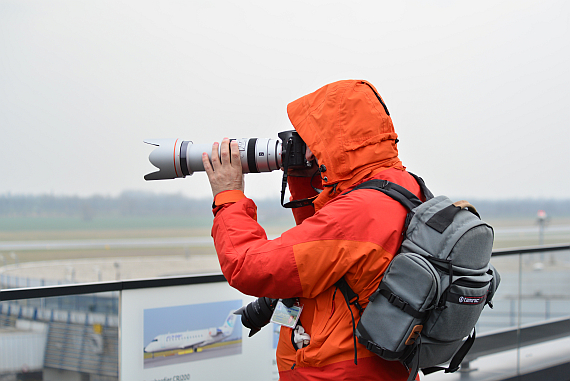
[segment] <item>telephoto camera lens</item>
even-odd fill
[[[250,329],[249,338],[262,329],[262,327],[268,324],[279,299],[274,299],[265,297],[261,297],[236,311],[234,314],[237,314],[241,315],[241,321],[244,326]]]
[[[191,141],[186,141],[179,139],[150,139],[143,142],[157,147],[149,155],[150,162],[159,170],[144,176],[145,180],[156,180],[180,178],[192,175],[195,171],[205,171],[202,160],[202,153],[206,152],[211,160],[212,144],[195,144]],[[280,169],[282,164],[281,140],[262,138],[243,138],[235,139],[238,144],[243,173],[250,173],[269,172]]]
[[[250,138],[232,139],[238,142],[242,173],[252,173],[269,172],[283,168],[298,168],[311,167],[311,163],[305,160],[306,145],[295,130],[281,131],[278,135],[281,140],[265,138]],[[157,147],[149,154],[149,160],[159,170],[144,176],[145,180],[156,180],[182,178],[192,175],[195,171],[205,171],[202,160],[202,153],[207,153],[211,161],[212,144],[195,144],[191,141],[187,141],[179,139],[150,139],[143,142]]]

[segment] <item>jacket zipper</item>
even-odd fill
[[[384,109],[387,115],[390,116],[390,114],[388,110],[386,105],[382,99],[372,86],[366,82],[360,82],[367,85],[368,85],[373,92],[376,96],[379,102],[380,102]]]

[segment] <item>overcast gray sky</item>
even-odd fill
[[[0,153],[0,194],[116,195],[127,189],[205,197],[211,194],[204,172],[185,179],[145,182],[142,176],[155,168],[147,161],[151,148],[141,142],[147,138],[181,138],[204,144],[227,137],[276,137],[278,132],[291,128],[286,112],[286,104],[328,83],[342,79],[367,79],[377,87],[387,104],[400,138],[400,157],[409,170],[422,176],[434,193],[466,198],[514,198],[531,197],[570,198],[570,2],[566,1],[311,1],[270,2],[266,1],[45,1],[1,0],[0,5],[0,123],[2,142]],[[246,194],[252,198],[278,196],[280,188],[280,173],[246,175]]]

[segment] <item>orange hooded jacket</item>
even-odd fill
[[[413,177],[406,172],[399,159],[396,144],[397,137],[387,108],[374,87],[363,80],[346,80],[330,84],[289,104],[287,110],[292,124],[314,154],[320,166],[327,168],[321,174],[323,190],[314,201],[314,205],[293,210],[297,225],[274,240],[268,240],[264,230],[256,221],[256,205],[239,191],[227,191],[216,196],[212,234],[222,270],[230,285],[249,295],[282,298],[298,297],[304,308],[299,321],[311,338],[309,346],[296,350],[291,341],[292,329],[282,327],[277,352],[277,363],[281,380],[406,380],[409,372],[398,362],[387,362],[357,343],[358,361],[355,365],[351,314],[335,283],[344,276],[348,284],[359,296],[359,303],[365,308],[369,297],[377,288],[384,272],[399,247],[406,210],[397,202],[375,190],[361,190],[347,194],[343,193],[363,181],[373,178],[381,178],[397,183],[420,196],[420,189]],[[288,177],[292,198],[297,199],[316,195],[307,178]],[[353,313],[358,324],[359,312],[353,307]]]

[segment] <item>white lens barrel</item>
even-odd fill
[[[186,141],[187,145],[186,150],[186,164],[188,171],[188,175],[192,175],[195,171],[204,171],[204,168],[202,160],[202,153],[206,152],[210,158],[211,156],[212,148],[212,144],[194,144],[190,141]],[[185,148],[184,144],[181,148]]]
[[[150,153],[149,158],[150,162],[160,170],[146,175],[144,180],[151,180],[170,179],[192,175],[195,171],[204,171],[202,160],[202,153],[206,151],[211,161],[212,144],[195,144],[191,141],[184,141],[180,139],[151,139],[143,142],[156,146],[155,150]],[[281,149],[281,141],[276,139],[258,138],[243,138],[237,139],[243,173],[269,172],[281,168],[282,164]]]
[[[281,164],[281,149],[277,153],[278,148],[282,148],[279,141],[273,139],[261,138],[256,140],[255,149],[255,161],[257,172],[269,172],[280,168]],[[243,167],[243,160],[242,165]]]
[[[273,139],[242,138],[240,139],[235,139],[238,143],[242,168],[242,173],[248,173],[269,172],[281,168],[281,141]],[[192,142],[188,142],[187,149],[187,163],[189,174],[198,171],[204,171],[203,164],[201,158],[202,152],[207,152],[211,160],[212,145],[206,144],[192,144]],[[182,145],[182,149],[184,149],[186,141]]]

